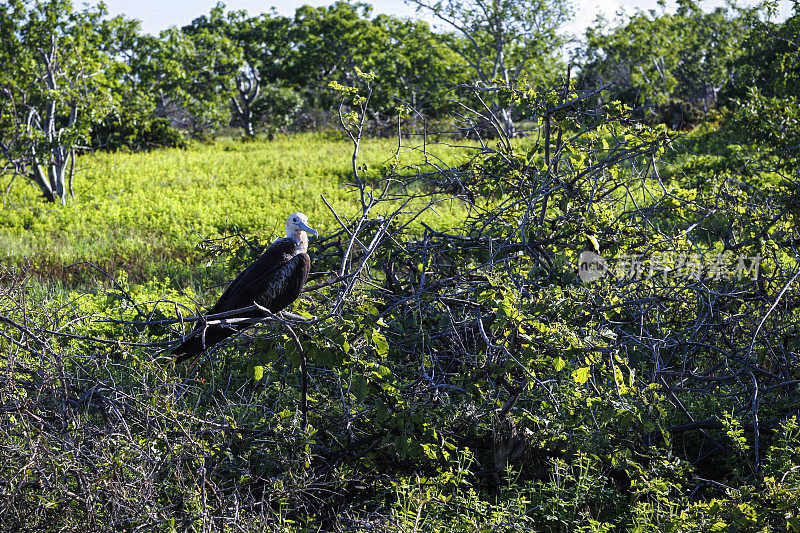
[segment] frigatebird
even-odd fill
[[[308,233],[319,235],[317,231],[308,226],[308,217],[297,211],[288,217],[286,228],[286,237],[277,240],[254,262],[241,272],[227,288],[214,306],[207,311],[206,315],[213,315],[252,307],[257,304],[273,313],[278,313],[297,299],[308,277],[311,264],[308,252]],[[177,364],[200,354],[247,326],[233,324],[227,325],[207,325],[202,322],[186,338],[183,343],[172,351]],[[256,308],[226,318],[248,318],[264,316],[264,313]]]

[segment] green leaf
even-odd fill
[[[260,365],[258,365],[253,367],[253,379],[256,381],[260,381],[263,377],[264,371],[264,367]]]
[[[436,454],[436,448],[432,445],[428,444],[424,444],[422,445],[423,453],[430,459],[436,459],[437,455]]]
[[[508,317],[514,317],[515,308],[513,304],[507,296],[500,303],[500,310],[503,316]]]
[[[297,350],[296,346],[293,342],[289,342],[285,347],[285,352],[287,360],[294,366],[299,366],[301,362],[301,357]]]
[[[587,382],[589,378],[590,374],[590,367],[581,367],[573,371],[571,375],[574,381],[579,384],[583,384]]]
[[[389,345],[385,338],[381,333],[374,329],[372,335],[372,340],[376,350],[377,354],[383,359],[388,355],[388,351]]]

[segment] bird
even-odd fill
[[[215,305],[208,310],[206,315],[212,315],[259,305],[274,313],[278,313],[297,299],[308,277],[311,265],[310,257],[307,253],[309,232],[318,235],[318,231],[308,226],[308,216],[296,211],[288,217],[286,225],[286,237],[277,240],[255,261],[239,274],[223,293]],[[207,325],[200,323],[178,347],[172,350],[176,363],[181,363],[202,353],[247,326],[225,325]],[[258,317],[264,314],[258,310],[250,310],[234,316],[236,318]]]

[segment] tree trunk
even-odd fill
[[[48,202],[55,203],[57,198],[56,194],[51,184],[49,177],[45,172],[41,165],[37,162],[33,162],[31,170],[30,177],[36,184],[41,189],[42,195]]]
[[[260,94],[260,77],[253,68],[250,75],[242,73],[236,77],[236,87],[239,97],[231,96],[232,106],[237,115],[239,124],[246,138],[251,139],[255,136],[252,104],[256,101]]]
[[[30,179],[39,187],[43,197],[49,202],[55,203],[59,199],[62,204],[66,203],[66,198],[65,177],[68,164],[68,158],[60,157],[62,149],[54,148],[51,153],[44,158],[49,160],[45,163],[46,171],[40,160],[35,147],[31,147],[30,170]]]
[[[47,172],[39,162],[33,162],[30,173],[30,177],[35,184],[39,187],[43,197],[49,202],[54,203],[59,200],[62,204],[66,204],[67,195],[66,178],[67,173],[68,159],[59,162],[51,161],[47,166]]]
[[[59,199],[62,204],[66,204],[66,196],[65,177],[71,151],[61,144],[60,140],[62,131],[57,122],[57,104],[56,99],[52,98],[47,106],[43,124],[39,112],[31,113],[29,123],[36,123],[45,136],[50,147],[50,151],[39,154],[35,145],[31,149],[31,178],[39,187],[44,198],[48,201],[54,203]],[[52,36],[50,49],[46,51],[40,50],[40,58],[45,69],[43,82],[46,88],[55,95],[59,89],[57,78],[59,73],[57,59],[57,42],[55,36]],[[73,126],[77,118],[77,106],[73,102],[68,121],[68,126]],[[45,172],[43,164],[48,168]]]
[[[239,102],[235,97],[231,97],[233,108],[236,113],[239,125],[245,137],[252,138],[255,136],[253,124],[253,120],[252,111],[247,101]]]
[[[500,108],[498,105],[498,108],[495,112],[495,116],[496,115],[504,132],[508,138],[513,138],[515,135],[515,126],[512,119],[512,110],[509,108]]]

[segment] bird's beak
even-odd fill
[[[316,236],[320,235],[319,234],[318,231],[312,228],[311,228],[306,224],[299,220],[298,225],[300,228],[308,233],[312,233]]]

